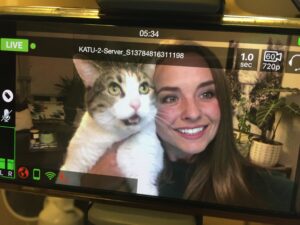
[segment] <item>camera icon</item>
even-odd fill
[[[264,62],[274,63],[281,62],[283,58],[283,52],[271,50],[268,50],[264,52],[263,59]]]

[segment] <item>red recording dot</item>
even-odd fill
[[[19,178],[23,179],[27,179],[29,176],[29,170],[25,167],[21,166],[23,167],[19,167],[18,172],[17,171]]]

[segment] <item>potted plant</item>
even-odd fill
[[[65,122],[68,124],[73,125],[74,120],[76,116],[78,109],[83,109],[84,107],[84,94],[85,90],[84,85],[82,81],[78,75],[75,74],[71,77],[61,77],[60,83],[54,85],[60,90],[59,94],[63,99],[65,118]]]
[[[286,93],[290,95],[300,95],[300,90],[295,88],[274,88],[272,89],[266,88],[256,92],[258,95],[258,102],[257,107],[252,107],[248,113],[248,117],[249,121],[257,126],[260,130],[261,134],[253,139],[250,150],[250,158],[253,162],[266,167],[272,167],[278,163],[279,157],[282,147],[282,143],[276,142],[275,139],[275,135],[278,127],[281,121],[282,116],[287,113],[294,116],[300,116],[300,106],[294,102],[289,103],[285,97],[280,97],[279,94],[282,93]],[[277,118],[274,118],[276,114]]]
[[[242,156],[247,157],[249,153],[249,148],[250,144],[249,135],[251,128],[250,121],[249,123],[248,117],[248,113],[244,113],[248,111],[248,107],[247,100],[245,97],[241,97],[239,102],[235,105],[236,111],[237,125],[237,129],[235,133],[235,139],[238,149],[242,155]]]

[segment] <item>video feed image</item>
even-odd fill
[[[39,175],[35,180],[16,178],[21,182],[52,186],[82,187],[83,193],[89,189],[119,191],[150,196],[158,196],[203,202],[281,211],[292,211],[296,173],[299,167],[300,101],[299,55],[300,47],[296,44],[297,37],[263,34],[250,42],[244,34],[225,32],[201,31],[190,42],[183,38],[175,40],[170,38],[158,39],[132,37],[59,33],[40,33],[20,31],[18,35],[26,37],[36,44],[36,48],[17,56],[16,67],[16,168],[25,167]],[[217,36],[218,40],[208,41],[210,36]]]

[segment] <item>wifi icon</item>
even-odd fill
[[[56,175],[56,173],[49,171],[45,173],[46,177],[50,180],[52,180]]]

